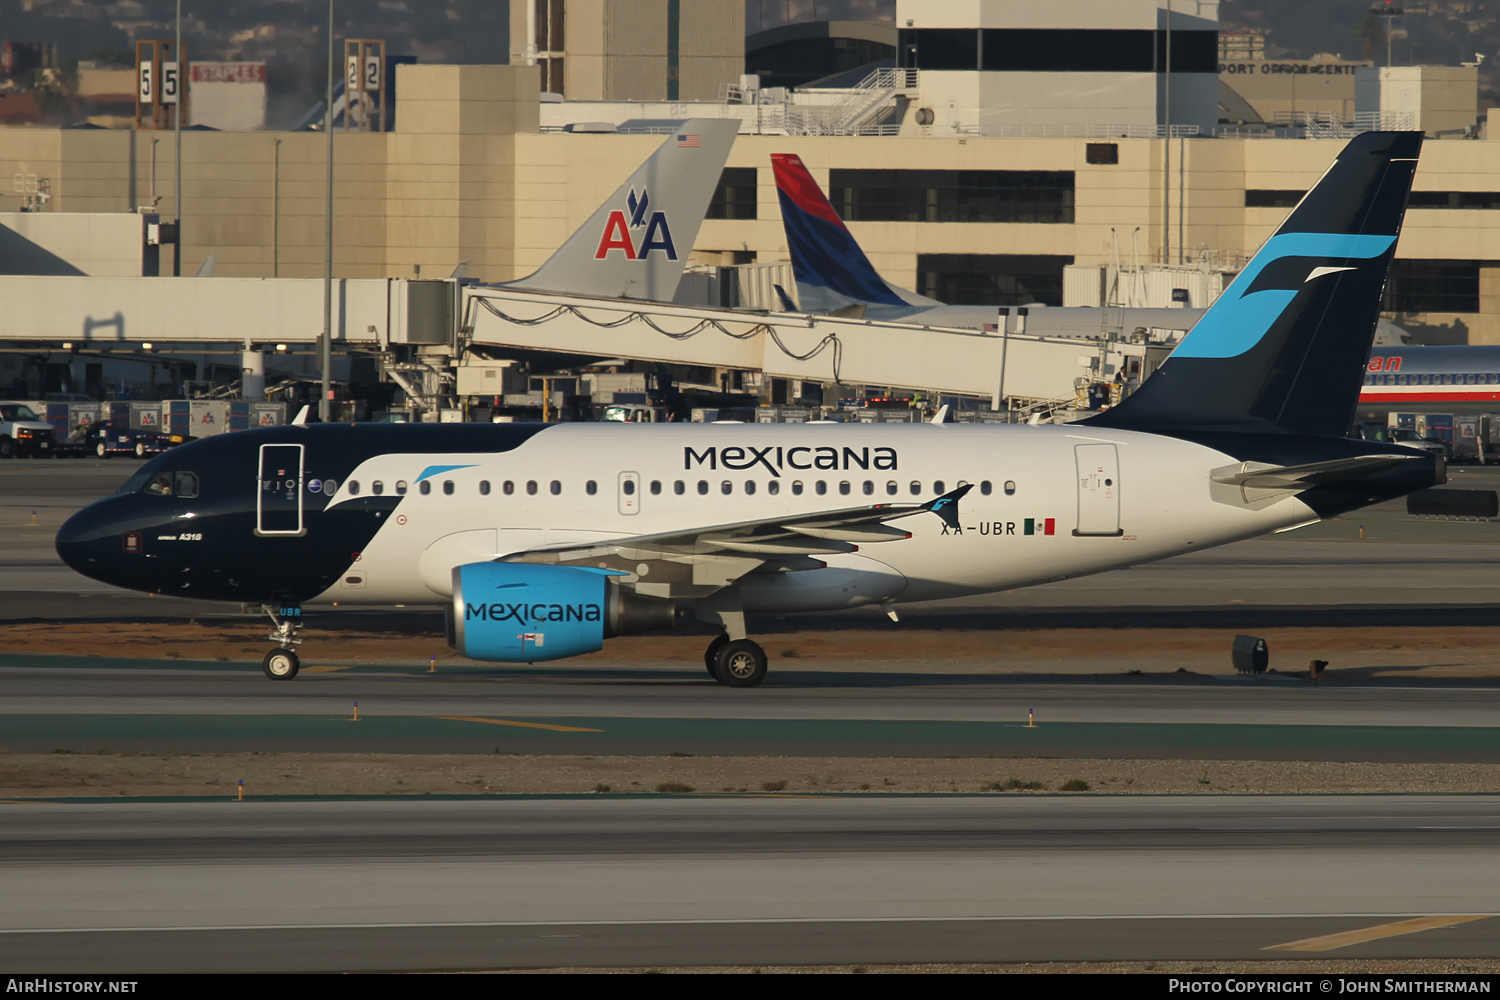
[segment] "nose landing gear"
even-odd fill
[[[263,609],[270,618],[276,629],[267,638],[278,643],[279,647],[267,653],[263,661],[263,669],[268,678],[275,680],[290,680],[296,676],[301,662],[293,650],[302,641],[295,635],[300,623],[293,620],[300,617],[300,607],[280,607],[280,614],[269,605],[261,605]]]

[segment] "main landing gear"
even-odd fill
[[[763,649],[755,642],[746,638],[732,640],[726,635],[721,635],[712,642],[705,654],[705,663],[711,676],[726,686],[744,688],[757,686],[765,677],[768,667],[767,657]]]
[[[278,648],[267,653],[263,661],[263,669],[268,678],[275,680],[290,680],[296,676],[300,667],[300,660],[292,649],[302,641],[295,636],[299,623],[293,620],[300,617],[300,608],[280,607],[280,614],[269,605],[262,605],[263,609],[270,618],[276,629],[267,638],[278,643]]]

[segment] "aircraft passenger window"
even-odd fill
[[[1405,375],[1397,375],[1397,385],[1404,385],[1408,384],[1408,377]]]
[[[338,484],[337,480],[331,479],[327,479],[323,481],[323,490],[326,495],[331,496],[337,492]]]
[[[851,484],[847,481],[841,481],[839,484],[839,491],[840,495],[849,495],[851,491]]]
[[[899,488],[897,481],[888,481],[886,485],[886,491],[887,495],[893,496],[897,495]]]
[[[443,493],[446,495],[453,495],[454,491],[454,483],[451,481],[443,481]]]
[[[1477,376],[1471,374],[1466,377],[1466,383],[1471,385],[1476,384],[1477,380]]]
[[[748,495],[753,495],[756,491],[756,483],[753,481],[746,481],[744,485],[744,492]]]
[[[1006,481],[1003,488],[1006,495],[1014,495],[1016,491],[1016,485],[1014,481]]]
[[[1373,384],[1373,377],[1367,374],[1364,378],[1363,384],[1368,386]]]
[[[199,488],[199,482],[196,474],[189,472],[177,472],[174,478],[174,486],[177,497],[193,498],[198,496]]]
[[[815,488],[815,492],[819,495],[825,495],[828,490],[826,481],[816,481]]]
[[[804,489],[802,481],[794,481],[791,488],[794,495],[801,495]]]
[[[145,488],[145,492],[152,495],[173,496],[172,475],[163,471],[153,476]]]
[[[1440,384],[1444,385],[1448,385],[1452,384],[1452,380],[1451,376],[1445,375],[1440,376]]]
[[[1488,374],[1486,377],[1487,384],[1495,384],[1500,383],[1500,375],[1494,374]]]
[[[377,480],[372,483],[372,493],[377,496],[383,494],[384,488],[383,482]]]
[[[724,495],[730,495],[732,492],[732,483],[726,480],[721,483],[721,493]]]
[[[981,482],[980,487],[981,494],[987,496],[992,494],[992,483],[987,480]]]
[[[479,486],[479,491],[480,495],[486,496],[490,494],[490,489],[491,489],[489,481],[480,481]]]
[[[627,496],[634,496],[636,489],[636,483],[632,480],[626,480],[621,483],[622,492]]]
[[[650,493],[653,495],[660,495],[662,491],[662,482],[654,480],[650,484]]]
[[[768,483],[767,490],[770,495],[775,495],[779,494],[779,480],[772,480]]]
[[[1427,375],[1422,375],[1418,377],[1421,385],[1428,385],[1432,384],[1431,380],[1431,376]]]
[[[686,484],[682,481],[679,480],[674,482],[673,488],[674,494],[681,496],[685,494],[686,490]]]
[[[514,492],[514,483],[511,481],[504,481],[502,487],[502,493],[505,495],[512,495]]]
[[[562,486],[560,482],[555,480],[550,482],[549,490],[553,496],[560,495],[562,491]]]
[[[868,480],[863,482],[862,487],[862,491],[864,495],[874,495],[874,483]]]
[[[406,494],[408,485],[406,481],[397,481],[395,485],[395,491],[398,495],[402,495]]]
[[[709,491],[709,485],[707,481],[701,480],[697,484],[697,491],[699,495],[707,495]]]
[[[586,494],[592,496],[597,494],[597,482],[592,480],[585,483]]]
[[[934,492],[941,494],[945,492],[944,480],[936,480],[933,484],[933,488]]]
[[[431,482],[427,480],[424,480],[419,483],[419,493],[424,496],[430,495],[432,486]]]
[[[360,485],[358,481],[354,481],[350,480],[348,484],[350,495],[358,495],[360,492]]]
[[[917,481],[912,481],[909,487],[911,495],[918,496],[922,493],[921,483]]]
[[[529,495],[535,495],[538,491],[538,485],[536,481],[527,481],[526,486],[526,493]],[[628,487],[626,492],[629,492]]]

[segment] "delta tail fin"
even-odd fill
[[[799,157],[793,154],[772,154],[771,158],[785,232],[796,279],[800,310],[804,312],[827,312],[854,304],[904,306],[915,304],[938,304],[933,300],[907,294],[904,298],[881,278]]]
[[[1083,423],[1107,427],[1167,431],[1279,432],[1341,438],[1347,433],[1355,408],[1423,137],[1421,132],[1368,132],[1351,139],[1328,170],[1175,349],[1161,368],[1121,404]]]
[[[535,273],[501,287],[596,296],[619,297],[665,302],[671,301],[718,182],[740,123],[729,119],[694,119],[684,122]]]

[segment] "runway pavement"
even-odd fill
[[[0,968],[33,971],[200,971],[522,967],[564,964],[703,964],[1307,957],[1495,957],[1500,947],[1491,919],[1500,886],[1500,798],[1405,796],[1134,798],[871,796],[828,798],[626,798],[325,802],[0,804]]]

